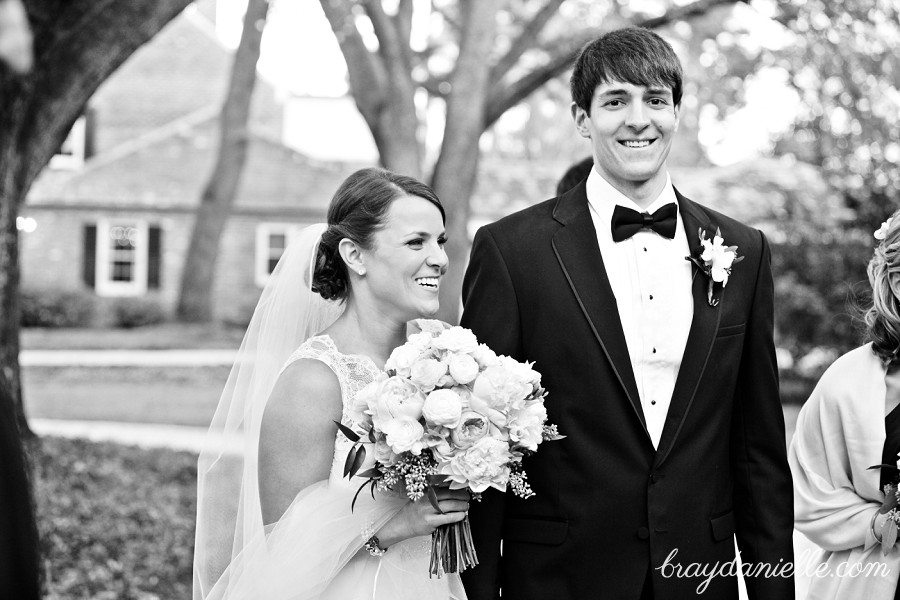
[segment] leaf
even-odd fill
[[[426,494],[432,506],[441,514],[445,514],[443,510],[439,507],[439,501],[437,495],[433,486],[429,485],[426,489]]]
[[[359,487],[352,500],[351,505],[351,511],[352,513],[355,507],[355,504],[360,493],[369,483],[370,482],[366,481]],[[374,491],[373,493],[373,499],[374,497]]]
[[[882,529],[882,551],[884,555],[887,555],[896,542],[898,533],[897,524],[893,520],[889,519]]]
[[[355,446],[351,448],[345,461],[343,472],[343,476],[349,478],[351,469],[355,461],[356,457],[357,451],[360,447],[355,445]]]
[[[376,440],[374,427],[373,427],[369,430],[368,434],[368,438],[371,443],[376,443]]]
[[[448,476],[443,474],[429,474],[426,478],[430,486],[437,486],[448,483]]]
[[[363,465],[366,457],[366,450],[364,446],[359,446],[357,450],[355,458],[350,468],[349,474],[351,478],[358,472]]]
[[[358,477],[362,477],[372,479],[379,478],[383,475],[378,467],[373,467],[357,474]]]
[[[337,425],[340,431],[350,440],[357,443],[360,439],[359,435],[354,432],[350,428],[335,420],[333,422]]]

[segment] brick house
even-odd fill
[[[230,73],[232,52],[218,41],[213,28],[214,2],[193,4],[123,65],[96,93],[61,151],[35,183],[20,214],[22,290],[86,291],[100,297],[138,297],[157,302],[167,314],[173,311],[178,296],[184,255],[188,246],[194,211],[213,165],[217,148],[217,119]],[[285,235],[297,227],[324,219],[325,207],[342,179],[364,164],[315,160],[282,144],[283,106],[274,88],[261,78],[257,83],[251,115],[247,163],[216,263],[214,317],[245,322],[285,242]]]

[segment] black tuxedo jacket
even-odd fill
[[[732,535],[736,533],[743,562],[761,576],[746,578],[751,600],[793,599],[792,553],[792,492],[773,341],[773,286],[768,245],[762,233],[677,195],[690,247],[699,247],[698,229],[721,230],[726,245],[736,245],[744,260],[735,265],[717,307],[708,305],[706,276],[695,267],[693,280],[694,312],[690,331],[658,449],[654,449],[648,433],[615,300],[605,270],[583,183],[569,192],[481,228],[476,235],[464,283],[462,323],[499,354],[534,362],[547,391],[548,417],[567,438],[545,444],[523,463],[536,496],[526,500],[490,491],[469,512],[480,565],[462,575],[470,600],[494,600],[502,587],[504,600],[639,598],[649,568],[656,600],[738,598]],[[698,587],[709,577],[709,582],[698,597]]]

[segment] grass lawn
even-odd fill
[[[81,420],[100,420],[199,426],[208,427],[231,367],[152,368],[148,367],[29,367],[23,369],[23,387],[26,414],[30,417],[41,418]]]
[[[45,577],[45,600],[64,600],[90,598],[100,600],[171,600],[191,598],[194,527],[196,504],[196,454],[166,450],[149,450],[113,444],[45,437],[30,443],[30,453],[35,472],[34,483]]]
[[[75,328],[26,328],[21,331],[22,348],[40,350],[119,349],[238,349],[243,338],[245,327],[224,324],[202,325],[171,323],[129,329]]]

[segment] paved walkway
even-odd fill
[[[80,438],[95,441],[108,441],[148,448],[167,448],[198,453],[208,442],[223,446],[226,453],[238,453],[240,449],[240,439],[207,438],[207,428],[187,426],[86,420],[79,421],[31,418],[28,423],[36,434],[69,438]]]
[[[200,366],[232,366],[238,351],[222,349],[198,349],[196,350],[22,350],[18,356],[22,367],[45,366],[90,366],[94,367],[115,366],[193,367]]]

